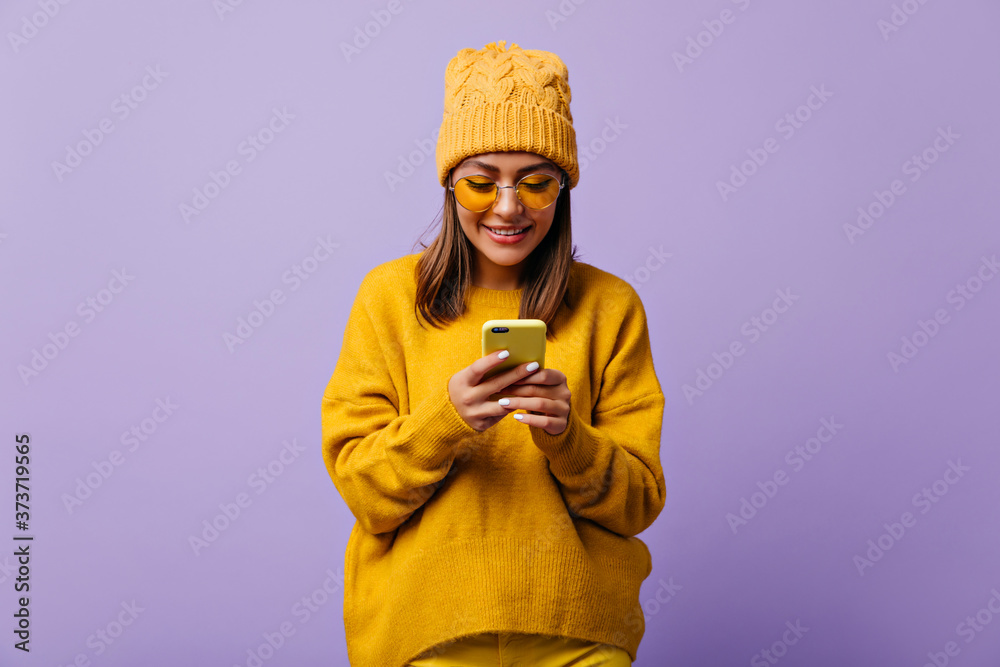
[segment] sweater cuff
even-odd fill
[[[419,437],[415,439],[411,453],[418,462],[435,467],[448,458],[458,444],[466,439],[481,434],[470,426],[458,413],[451,401],[447,386],[439,391],[426,397],[413,413],[413,419],[409,425]]]
[[[549,460],[551,471],[559,478],[565,478],[582,473],[592,466],[596,456],[598,444],[589,434],[584,423],[571,406],[565,429],[559,435],[551,435],[542,428],[530,427],[534,442]]]

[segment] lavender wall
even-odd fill
[[[16,0],[0,7],[2,104],[0,219],[3,433],[0,478],[5,509],[0,576],[3,665],[257,665],[346,665],[340,575],[353,518],[327,475],[320,454],[320,397],[335,365],[349,307],[366,270],[411,251],[441,206],[432,150],[441,116],[444,67],[457,50],[501,39],[558,53],[569,67],[583,172],[574,197],[574,236],[586,261],[632,281],[647,308],[658,376],[667,398],[661,450],[669,495],[664,513],[643,536],[655,566],[641,593],[648,628],[635,665],[1000,665],[999,410],[1000,238],[996,219],[1000,8],[990,0],[816,2],[721,0],[680,3],[518,2],[95,2]],[[30,534],[30,655],[14,649],[16,540]],[[15,436],[30,433],[30,519],[24,532],[15,527]],[[289,635],[271,652],[265,642],[283,630]]]

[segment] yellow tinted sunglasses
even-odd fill
[[[448,189],[454,192],[457,201],[463,208],[475,212],[482,212],[492,207],[498,198],[500,189],[513,188],[519,201],[528,208],[536,210],[545,209],[556,201],[564,185],[562,181],[551,174],[536,173],[523,176],[514,186],[498,186],[491,178],[481,175],[472,175],[460,179]]]

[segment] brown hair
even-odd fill
[[[433,326],[440,327],[457,319],[465,312],[464,298],[467,289],[472,283],[472,266],[475,259],[474,247],[466,236],[459,221],[454,197],[449,189],[445,186],[443,207],[439,214],[442,222],[440,232],[428,247],[420,241],[420,246],[425,249],[418,261],[416,269],[416,298],[415,309]],[[523,280],[523,291],[518,318],[523,319],[540,319],[547,323],[547,339],[554,337],[552,323],[561,303],[571,307],[566,293],[571,266],[577,259],[577,247],[571,242],[570,187],[564,187],[558,197],[551,227],[545,237],[528,257]]]

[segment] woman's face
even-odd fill
[[[545,237],[551,226],[557,206],[556,202],[541,210],[529,209],[519,200],[513,188],[500,189],[497,199],[492,207],[482,212],[474,212],[466,209],[456,202],[458,218],[464,232],[475,249],[476,261],[472,284],[493,289],[518,289],[526,259]],[[533,153],[519,151],[486,153],[468,157],[453,169],[449,182],[452,186],[463,177],[477,175],[485,176],[496,182],[498,186],[513,186],[525,175],[535,173],[552,174],[557,180],[563,177],[560,168],[550,160]],[[523,234],[511,237],[501,237],[494,234],[489,228],[506,230],[525,229]]]

